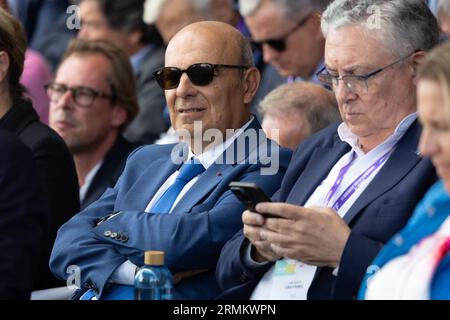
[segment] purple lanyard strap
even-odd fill
[[[388,159],[394,148],[392,148],[382,156],[351,183],[349,187],[345,190],[335,202],[332,207],[337,212],[349,199],[353,195],[363,182],[369,178],[375,170],[376,170]],[[352,157],[349,163],[341,169],[339,173],[336,181],[328,193],[325,202],[328,205],[336,193],[340,186],[343,180],[345,175],[355,159],[357,153],[353,152]]]

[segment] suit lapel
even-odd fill
[[[113,187],[122,173],[128,156],[137,146],[126,141],[123,137],[119,135],[115,143],[106,155],[103,163],[94,177],[87,191],[84,199],[82,203],[82,208],[84,208],[99,198],[105,191],[108,187]]]
[[[174,210],[188,211],[208,195],[223,179],[223,177],[229,176],[236,164],[245,162],[245,160],[253,156],[262,145],[267,142],[266,136],[264,135],[257,138],[260,139],[256,145],[250,145],[241,155],[239,151],[241,151],[236,140],[226,149],[224,153],[227,156],[221,157],[204,172],[195,183],[182,198],[173,209]],[[243,134],[248,130],[256,130],[258,133],[261,127],[255,116],[255,118],[246,129]],[[232,155],[232,159],[227,155]]]
[[[140,210],[144,211],[150,201],[165,181],[178,169],[179,165],[175,164],[168,158],[162,158],[155,161],[149,166],[127,193],[126,198],[127,203],[135,206],[136,210]]]
[[[305,168],[289,194],[287,202],[299,205],[304,205],[313,192],[328,175],[332,168],[341,157],[350,150],[350,146],[347,143],[339,142],[332,148],[317,148],[314,152]]]
[[[417,152],[417,147],[420,131],[417,121],[415,121],[408,130],[398,144],[391,156],[375,177],[349,210],[344,217],[344,221],[348,224],[368,205],[381,195],[385,193],[402,180],[404,176],[408,174],[421,159]]]
[[[421,130],[417,120],[416,120],[406,132],[398,144],[396,149],[377,175],[371,182],[349,210],[344,217],[344,221],[349,225],[353,220],[363,209],[377,198],[388,191],[394,186],[399,183],[404,176],[409,173],[421,159],[417,151],[418,143]],[[324,268],[318,267],[315,274],[313,282],[317,277]]]
[[[385,193],[394,186],[420,161],[420,157],[410,150],[406,150],[402,148],[395,151],[380,171],[349,210],[344,217],[344,221],[349,225],[358,214],[362,210],[380,196]],[[397,165],[401,162],[402,166]]]
[[[223,177],[228,175],[231,170],[233,170],[233,166],[224,164],[220,165],[216,164],[213,164],[202,174],[196,182],[187,192],[180,200],[174,208],[172,212],[178,211],[182,211],[184,212],[189,211],[198,203],[203,199],[222,181]]]

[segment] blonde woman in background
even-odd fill
[[[417,96],[419,117],[423,127],[419,149],[423,156],[431,158],[441,180],[432,187],[418,206],[405,228],[390,240],[374,261],[373,265],[369,267],[360,292],[360,299],[411,299],[415,300],[428,299],[450,299],[450,162],[450,43],[432,50],[421,66],[418,73],[418,85]]]

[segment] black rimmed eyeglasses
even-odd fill
[[[295,27],[288,31],[284,36],[276,38],[273,38],[265,40],[256,41],[254,40],[250,40],[251,43],[254,50],[256,49],[257,50],[262,52],[262,46],[263,44],[267,44],[269,46],[274,50],[278,52],[283,52],[285,51],[287,47],[286,42],[289,37],[306,23],[312,14],[309,14],[304,18],[297,23]]]
[[[45,85],[44,87],[48,96],[51,101],[57,102],[68,91],[70,91],[76,104],[82,107],[90,107],[96,98],[102,98],[111,100],[113,103],[116,99],[113,89],[111,94],[104,93],[87,87],[82,86],[74,87],[69,87],[63,84],[52,82]]]
[[[355,93],[364,92],[368,90],[368,80],[373,77],[379,74],[387,69],[408,58],[412,55],[418,51],[416,51],[389,64],[364,75],[352,75],[334,76],[328,73],[326,67],[322,68],[316,75],[319,81],[324,85],[330,88],[332,88],[334,92],[339,86],[339,81],[342,81],[347,89],[351,92]]]
[[[194,85],[201,86],[205,86],[209,84],[213,81],[215,74],[215,70],[219,68],[231,68],[244,70],[250,68],[242,65],[210,64],[211,63],[198,63],[190,66],[186,69],[182,70],[176,67],[164,67],[157,70],[153,74],[158,83],[163,89],[167,90],[177,88],[180,82],[181,77],[183,73],[186,73],[190,80]]]

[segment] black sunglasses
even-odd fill
[[[310,14],[300,21],[298,22],[296,26],[283,36],[278,38],[275,38],[259,41],[250,40],[252,46],[254,50],[262,52],[262,48],[263,44],[267,44],[269,46],[274,50],[278,52],[283,52],[287,49],[286,41],[288,37],[304,25],[307,21],[311,15],[312,14]]]
[[[177,88],[179,84],[182,74],[185,73],[187,74],[190,80],[194,85],[203,86],[210,84],[213,80],[215,73],[215,69],[219,68],[223,68],[248,69],[249,67],[241,65],[232,65],[216,64],[202,63],[198,63],[190,66],[186,69],[182,70],[176,67],[164,67],[157,70],[153,74],[158,83],[163,89],[167,90]]]

